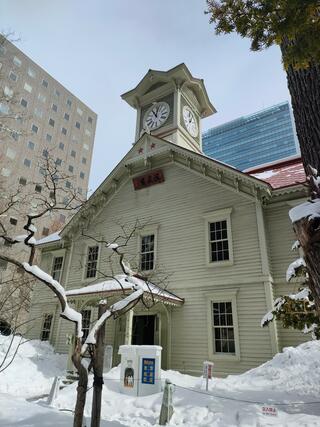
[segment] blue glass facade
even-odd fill
[[[210,129],[202,134],[203,153],[208,156],[226,163],[242,170],[259,165],[297,154],[297,148],[298,146],[290,108],[288,101],[249,115],[241,117],[237,119],[219,126]]]

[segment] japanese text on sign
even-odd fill
[[[155,359],[151,358],[143,358],[142,361],[142,383],[145,384],[154,384],[155,380]]]

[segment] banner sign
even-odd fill
[[[143,358],[142,361],[142,383],[145,384],[154,384],[155,382],[155,359],[153,358]]]
[[[164,182],[164,178],[163,171],[161,170],[155,170],[147,173],[134,178],[133,179],[134,190],[139,190],[145,188]]]
[[[273,406],[263,406],[262,409],[262,414],[270,416],[278,416],[278,412],[276,408]]]

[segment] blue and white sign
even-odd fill
[[[154,384],[155,382],[155,359],[153,358],[142,358],[142,380],[141,380],[143,384]]]

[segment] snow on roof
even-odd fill
[[[126,291],[132,290],[132,282],[128,281],[127,276],[125,275],[118,275],[113,279],[104,281],[77,289],[73,289],[65,292],[67,297],[96,294],[103,294],[107,293],[111,294],[116,293],[122,293],[124,289]],[[151,293],[154,297],[170,302],[174,304],[183,304],[184,300],[175,295],[168,291],[162,289],[154,284],[148,282],[148,285],[145,281],[135,278],[135,279],[146,293]]]
[[[60,230],[45,237],[39,240],[37,240],[37,245],[39,245],[49,243],[56,241],[59,241],[61,238],[59,234],[61,230]]]
[[[299,184],[306,182],[306,177],[303,165],[300,157],[296,157],[291,159],[283,159],[268,166],[264,166],[253,169],[246,171],[247,174],[268,183],[275,189],[286,187]]]

